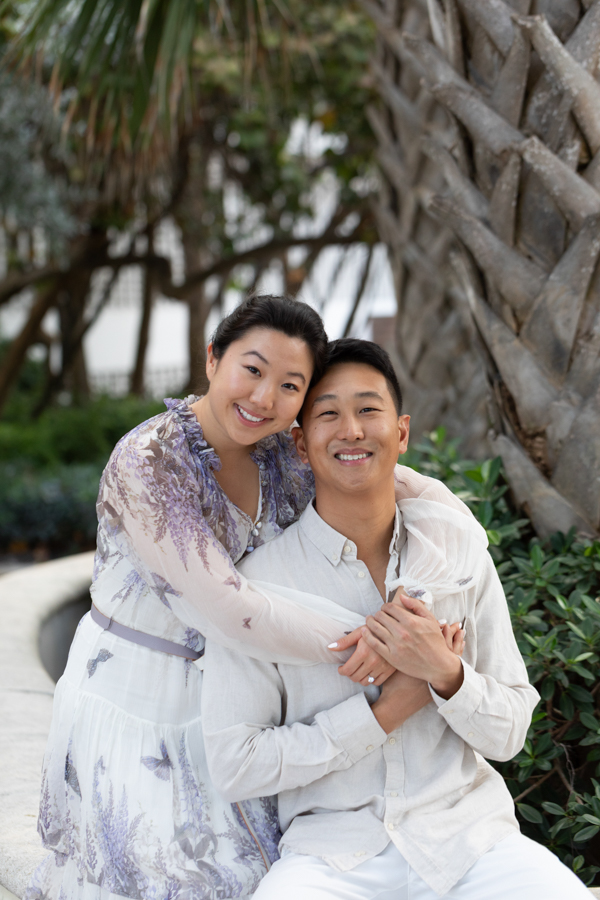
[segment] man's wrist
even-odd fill
[[[446,672],[442,675],[429,682],[434,692],[445,700],[449,700],[462,686],[464,679],[464,672],[462,664],[459,657],[453,655],[453,659]]]
[[[398,716],[393,703],[390,703],[388,699],[380,697],[371,707],[372,712],[381,728],[388,734],[389,734],[397,728],[396,720]]]

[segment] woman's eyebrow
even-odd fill
[[[268,365],[270,365],[269,364],[268,360],[257,351],[256,350],[252,350],[244,353],[243,356],[254,355],[258,357],[261,361]]]

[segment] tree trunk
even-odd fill
[[[149,339],[150,324],[154,297],[154,293],[152,281],[152,270],[147,266],[144,270],[144,276],[142,298],[142,312],[139,330],[135,365],[130,380],[130,393],[143,397],[144,391],[144,374],[146,357]],[[149,237],[149,252],[152,252],[151,240]]]
[[[28,349],[35,343],[39,334],[41,323],[49,309],[55,304],[59,288],[56,282],[38,295],[30,311],[28,319],[21,332],[12,342],[0,369],[0,415],[5,405],[12,387],[18,375]]]
[[[205,337],[205,328],[211,305],[207,302],[204,283],[196,289],[193,296],[188,300],[189,316],[188,335],[189,357],[189,378],[186,389],[189,393],[204,394],[208,386],[205,369],[206,352]]]
[[[390,199],[380,210],[380,228],[393,249],[399,298],[399,343],[416,332],[422,353],[430,349],[421,336],[424,306],[432,308],[430,320],[449,335],[452,312],[434,297],[450,297],[457,317],[468,318],[483,353],[491,407],[493,449],[501,455],[514,497],[528,513],[539,535],[574,527],[589,534],[600,531],[600,277],[597,264],[600,247],[600,85],[595,77],[600,49],[600,3],[587,4],[587,12],[574,0],[449,0],[406,0],[393,4],[362,0],[379,30],[379,57],[373,68],[384,107],[371,115]],[[420,270],[420,285],[406,286],[408,268]],[[410,223],[402,233],[394,234],[393,222]],[[473,368],[471,384],[481,382],[481,368]],[[409,357],[404,365],[412,371],[415,361]],[[410,243],[418,219],[417,240]],[[386,215],[397,204],[396,218]],[[453,368],[445,354],[449,378]]]

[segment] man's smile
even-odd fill
[[[340,451],[334,454],[334,457],[341,462],[346,463],[359,463],[373,456],[372,451],[356,450],[354,451]]]

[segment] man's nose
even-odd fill
[[[358,440],[364,438],[364,432],[360,420],[355,416],[346,416],[341,419],[338,433],[338,437],[345,440]]]
[[[256,385],[249,398],[252,403],[264,410],[270,410],[273,408],[275,396],[275,387],[265,379]]]

